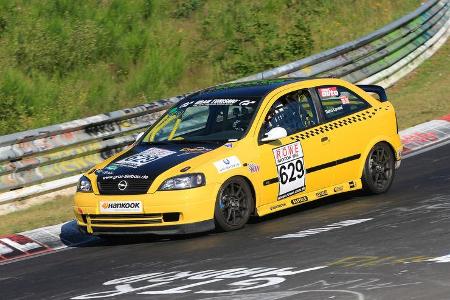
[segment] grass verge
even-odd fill
[[[388,94],[390,101],[395,105],[400,129],[404,129],[445,115],[450,113],[450,43],[448,40],[434,55],[388,90]]]
[[[58,197],[51,201],[41,204],[33,206],[29,208],[4,215],[0,217],[1,220],[0,225],[0,235],[16,233],[37,228],[65,222],[74,218],[72,209],[73,201],[73,196],[66,196],[64,197]]]

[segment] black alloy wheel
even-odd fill
[[[393,181],[394,176],[395,172],[395,161],[394,154],[390,147],[385,143],[378,143],[370,151],[365,164],[362,179],[363,186],[364,190],[370,193],[377,194],[383,193],[387,191],[390,187]]]
[[[234,177],[229,179],[223,184],[219,190],[216,201],[214,217],[217,229],[224,231],[230,231],[242,228],[247,222],[253,210],[254,204],[253,197],[249,186],[245,180],[239,177]]]

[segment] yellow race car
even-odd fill
[[[400,165],[402,145],[398,133],[395,111],[391,103],[387,101],[384,89],[375,85],[357,86],[342,80],[329,78],[313,79],[286,78],[221,85],[206,89],[188,96],[170,109],[128,148],[86,172],[78,182],[74,211],[79,228],[90,234],[120,234],[143,233],[170,234],[208,231],[214,228],[225,231],[243,228],[251,215],[261,216],[331,195],[359,189],[372,193],[384,193],[391,186],[396,168]]]

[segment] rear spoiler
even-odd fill
[[[380,102],[384,102],[387,101],[387,97],[385,89],[383,87],[376,85],[356,85],[360,88],[365,91],[369,93],[374,93],[378,95],[379,97]]]

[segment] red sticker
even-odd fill
[[[36,254],[41,253],[52,251],[52,249],[44,245],[25,236],[15,234],[17,235],[10,235],[0,236],[0,262],[7,260],[15,259]]]
[[[318,91],[321,98],[327,98],[338,97],[339,95],[339,91],[338,93],[337,87],[329,87],[325,88],[319,88]]]
[[[344,104],[348,104],[350,103],[349,100],[348,96],[343,95],[343,96],[340,97],[340,99],[343,105]]]

